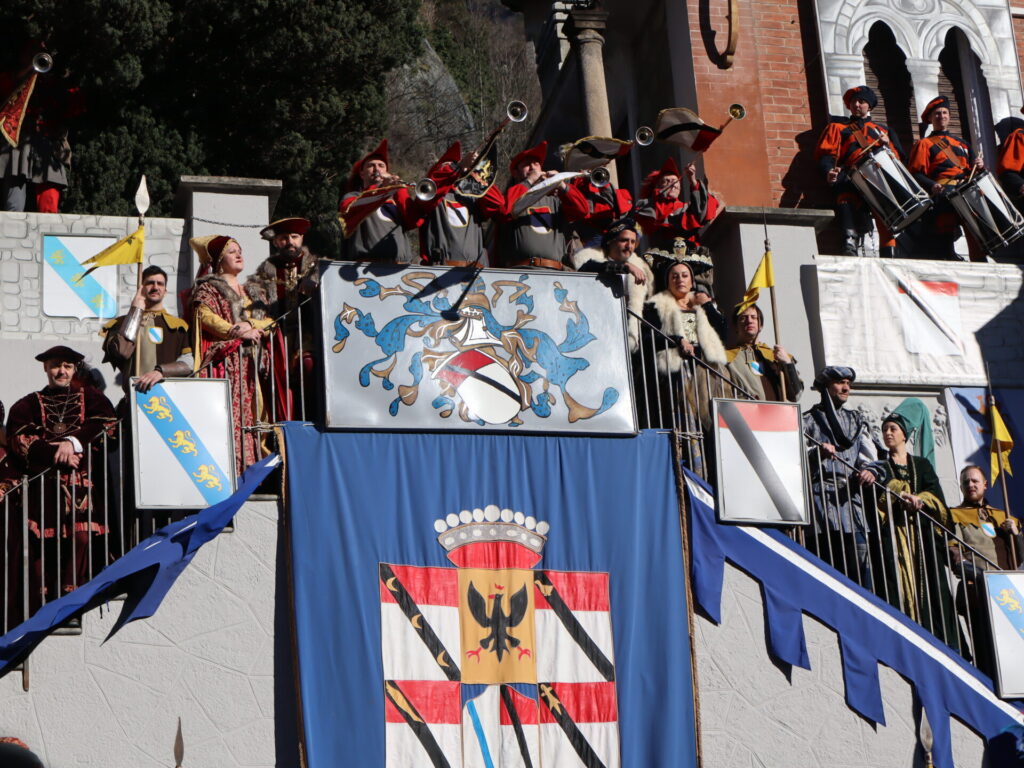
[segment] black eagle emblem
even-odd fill
[[[508,632],[509,628],[516,627],[525,617],[528,606],[528,594],[525,585],[509,598],[509,613],[505,613],[502,608],[502,599],[505,595],[500,592],[488,596],[494,600],[490,615],[487,612],[486,601],[471,581],[467,594],[468,606],[473,617],[482,627],[491,629],[490,634],[479,642],[481,647],[497,654],[497,658],[500,663],[504,654],[519,646],[522,642]],[[496,589],[502,589],[496,585]]]

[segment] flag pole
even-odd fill
[[[136,192],[134,201],[138,214],[138,226],[142,228],[144,236],[145,219],[145,215],[150,205],[150,201],[145,173],[143,174]],[[140,253],[140,259],[136,264],[136,296],[142,288],[142,278],[144,255]],[[140,366],[140,355],[135,353],[135,376],[141,375]]]
[[[992,441],[996,443],[997,460],[1005,510],[1008,520],[1012,517],[1005,470],[1001,445],[996,435],[996,426],[995,422],[996,404],[990,378],[989,366],[986,361],[986,384],[988,392],[988,411]],[[1012,569],[1017,570],[1019,562],[1019,558],[1016,546],[1016,536],[1010,535],[1010,552]]]
[[[770,301],[772,313],[773,325],[776,346],[781,346],[781,338],[779,328],[779,317],[777,307],[776,294],[774,278],[769,288]],[[779,380],[781,401],[788,401],[786,390],[786,372],[782,364],[777,361],[779,369]],[[766,215],[762,209],[765,237],[764,244],[765,258],[771,260],[771,247],[767,228]]]

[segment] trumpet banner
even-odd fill
[[[17,147],[20,140],[20,136],[29,102],[35,86],[38,74],[33,72],[19,84],[0,107],[0,133],[12,147]]]

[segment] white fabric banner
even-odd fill
[[[816,258],[822,331],[826,362],[854,367],[859,383],[969,386],[987,383],[985,360],[990,360],[993,380],[998,383],[1024,375],[1024,351],[1016,341],[1024,316],[1024,308],[1016,300],[1021,288],[1021,271],[1014,265],[908,260],[889,260],[820,256]]]

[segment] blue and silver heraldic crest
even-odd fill
[[[335,335],[326,352],[329,426],[369,426],[391,428],[510,428],[609,432],[633,430],[632,399],[624,344],[621,300],[592,276],[517,274],[508,272],[456,270],[445,272],[420,269],[383,276],[366,276],[354,266],[327,273],[323,322]],[[332,388],[344,393],[332,399]]]

